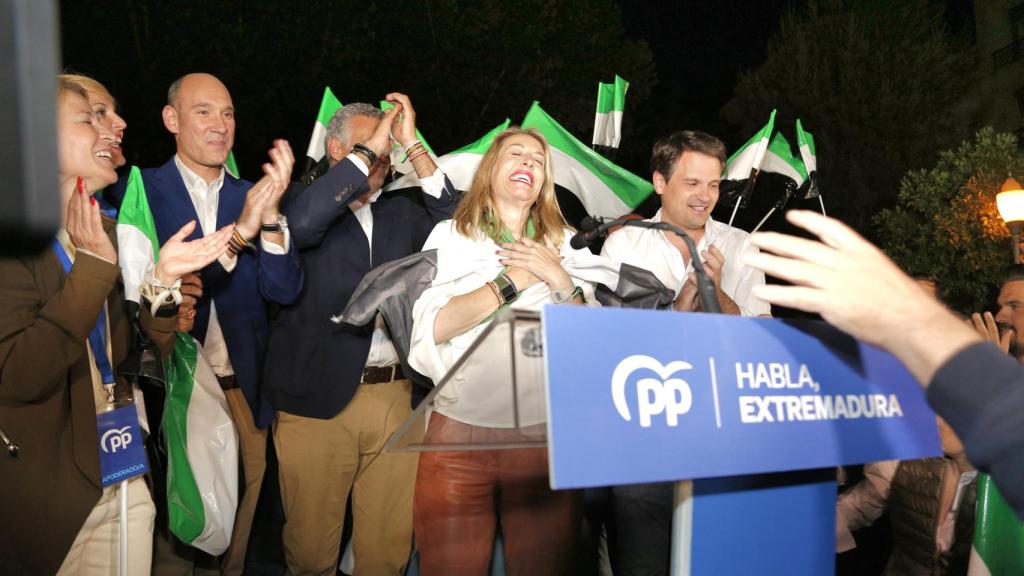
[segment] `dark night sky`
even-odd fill
[[[718,111],[731,97],[736,74],[742,68],[755,68],[762,60],[768,40],[775,29],[784,8],[791,0],[772,0],[744,1],[652,0],[643,2],[620,1],[627,35],[646,40],[654,56],[662,93],[678,90],[681,97],[673,102],[658,102],[664,105],[681,108],[704,122],[713,122],[717,117]],[[663,100],[656,90],[653,100]]]
[[[782,14],[793,6],[804,4],[793,0],[650,0],[635,2],[620,0],[624,25],[629,36],[645,40],[653,53],[659,81],[651,98],[651,104],[673,118],[697,123],[688,126],[677,125],[672,128],[701,128],[713,132],[725,131],[721,135],[729,141],[731,127],[724,125],[718,113],[731,98],[737,75],[741,70],[757,68],[763,61],[768,42],[778,26]],[[973,0],[939,0],[946,5],[948,25],[952,31],[959,32],[973,25]],[[742,142],[726,142],[734,146]]]
[[[701,129],[721,136],[732,150],[749,136],[720,119],[719,110],[731,99],[737,74],[742,69],[754,69],[762,62],[769,39],[776,30],[782,13],[791,6],[804,4],[799,0],[657,0],[635,1],[619,0],[624,28],[628,37],[646,40],[653,55],[658,77],[647,100],[624,118],[625,138],[616,161],[638,174],[646,175],[650,144],[655,137],[679,129]],[[98,22],[99,30],[87,26],[71,27],[89,14],[89,3],[64,2],[65,64],[106,82],[123,104],[129,124],[128,144],[129,160],[150,164],[154,158],[165,158],[171,144],[162,138],[144,138],[147,127],[160,136],[158,109],[162,106],[163,78],[158,86],[132,86],[135,79],[118,76],[112,60],[130,52],[130,25],[119,13]],[[316,108],[310,96],[331,79],[310,77],[310,82],[290,87],[288,95],[278,94],[291,112],[267,119],[275,133],[287,136],[298,154],[306,147],[309,131],[309,111]],[[952,29],[957,30],[970,20],[972,0],[946,0]],[[258,68],[262,52],[272,53],[276,47],[255,41],[245,67],[257,69],[253,73],[274,73],[273,69]],[[94,46],[95,38],[115,38],[107,52],[82,49]],[[245,174],[247,168],[258,170],[255,157],[239,156]],[[239,135],[242,139],[252,117],[240,121]],[[236,93],[236,105],[245,110],[247,97]],[[387,46],[386,26],[375,41]],[[500,111],[500,116],[518,117],[520,110]],[[588,142],[591,134],[577,131],[576,136]],[[444,120],[427,116],[425,122]],[[238,18],[255,17],[251,14],[238,14]],[[222,47],[230,54],[232,46]],[[319,32],[309,31],[314,39]],[[280,87],[270,89],[277,95]],[[453,109],[452,116],[463,112]]]

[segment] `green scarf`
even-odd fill
[[[515,243],[516,241],[510,230],[503,225],[496,235],[495,224],[492,216],[489,213],[485,215],[486,230],[489,236],[498,244],[509,243]],[[524,236],[535,240],[536,230],[532,215],[528,217],[525,229]],[[483,324],[489,322],[499,313],[510,305],[509,303],[503,304],[479,324]],[[501,274],[507,273],[507,266],[502,266]]]

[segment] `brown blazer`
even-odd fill
[[[127,356],[129,322],[126,314],[119,266],[80,252],[68,275],[53,250],[49,248],[34,257],[0,259],[0,428],[21,448],[18,459],[0,455],[0,572],[14,574],[53,574],[58,570],[80,528],[101,496],[96,415],[93,386],[85,343],[105,300],[108,306],[113,366],[118,366]],[[145,310],[140,318],[148,334],[172,338],[175,318],[155,319]],[[105,227],[113,239],[114,221],[104,219]]]

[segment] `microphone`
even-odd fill
[[[595,218],[588,215],[583,218],[580,224],[580,230],[570,239],[570,246],[574,249],[578,250],[589,246],[595,241],[606,234],[607,227],[604,227],[600,218]]]
[[[575,249],[580,249],[589,245],[599,238],[607,234],[608,229],[617,225],[629,226],[669,231],[680,237],[687,246],[697,280],[698,294],[703,310],[710,313],[721,313],[714,284],[708,276],[700,259],[700,255],[692,238],[681,229],[666,222],[653,222],[624,217],[608,221],[598,217],[586,216],[580,223],[580,230],[570,241],[570,246]]]

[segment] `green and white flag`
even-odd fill
[[[336,111],[342,107],[342,103],[337,99],[329,87],[325,87],[324,92],[316,120],[314,123],[313,132],[307,150],[306,156],[312,159],[314,163],[319,162],[325,154],[324,142],[326,135],[328,123]]]
[[[790,144],[781,132],[776,132],[767,149],[761,170],[765,172],[780,174],[794,180],[797,189],[807,180],[807,171],[802,161],[794,156]]]
[[[804,130],[802,126],[801,121],[797,119],[796,124],[797,138],[797,142],[803,162],[809,174],[816,171],[816,154],[814,141],[812,135]]]
[[[768,122],[743,145],[732,154],[726,162],[725,175],[725,180],[742,181],[754,177],[761,166],[768,147],[773,128],[776,112],[773,108]]]
[[[614,83],[610,84],[599,83],[597,99],[597,104],[593,137],[593,145],[618,148],[621,140],[621,127],[626,93],[629,85],[627,81],[616,75]]]
[[[166,396],[161,426],[168,455],[167,494],[170,530],[182,541],[213,555],[223,554],[231,539],[238,496],[238,438],[224,395],[199,343],[190,334],[178,333],[170,358],[165,361]],[[132,166],[117,223],[119,258],[127,301],[140,302],[140,285],[159,255],[158,237],[139,169]]]
[[[808,199],[818,197],[823,216],[825,213],[825,209],[820,189],[818,174],[816,168],[816,151],[813,136],[808,132],[804,131],[801,121],[798,118],[796,122],[797,142],[798,146],[803,162],[808,174],[809,185],[806,193],[803,198]]]
[[[232,149],[229,154],[224,165],[226,172],[232,176],[237,179],[240,178],[239,172]]]
[[[978,497],[974,537],[968,569],[968,576],[1018,576],[1024,574],[1024,525],[998,491],[995,485],[987,474],[980,474],[978,482]]]
[[[475,142],[437,158],[435,162],[452,183],[456,190],[463,191],[468,191],[474,175],[483,155],[490,146],[496,136],[509,127],[511,121],[507,119]],[[392,182],[383,190],[388,191],[410,188],[419,186],[419,180],[416,174],[412,172]]]
[[[649,180],[641,178],[611,162],[573,136],[545,112],[535,100],[522,123],[523,128],[535,128],[543,134],[550,144],[555,184],[577,196],[588,213],[602,217],[613,218],[629,213],[653,192],[653,186]]]
[[[416,172],[413,165],[407,160],[402,146],[395,141],[392,146],[391,155],[392,168],[400,174],[404,175]],[[427,151],[436,164],[437,157],[427,141],[417,128],[416,135]],[[395,106],[384,100],[380,100],[380,110],[385,111]]]
[[[762,165],[773,129],[776,110],[773,109],[768,122],[741,147],[734,152],[728,159],[725,166],[720,202],[728,205],[734,203],[738,206],[746,203],[753,189],[757,175]]]

